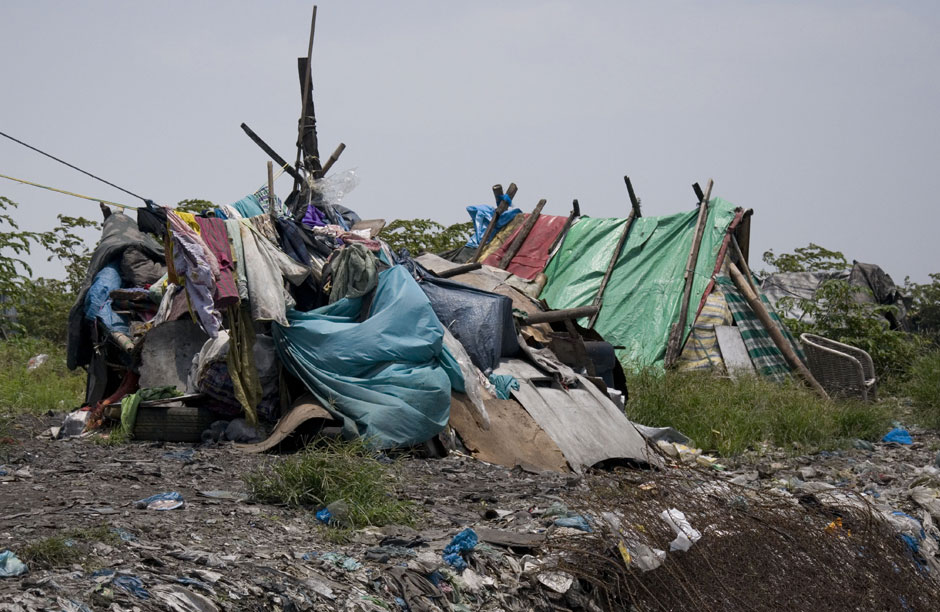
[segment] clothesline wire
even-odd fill
[[[88,200],[102,203],[107,205],[114,206],[125,209],[138,209],[139,207],[122,204],[94,197],[82,195],[77,193],[53,187],[14,177],[3,174],[0,174],[0,178],[6,179],[32,186]],[[286,167],[286,163],[275,176],[275,180],[284,173]],[[266,187],[266,184],[262,187]]]
[[[146,202],[145,198],[95,175],[41,150],[24,142],[0,131],[0,135],[52,159],[84,174],[139,199]]]
[[[99,198],[87,196],[61,189],[40,184],[6,175],[0,173],[0,178],[3,178],[24,184],[76,197],[126,209],[136,209],[140,207],[126,205],[109,201]]]

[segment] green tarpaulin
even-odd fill
[[[678,318],[684,286],[684,273],[692,243],[698,210],[661,217],[642,217],[635,219],[606,289],[602,308],[594,328],[612,345],[626,347],[617,351],[623,364],[662,367],[670,329]],[[571,228],[561,248],[544,270],[548,280],[541,296],[552,308],[559,309],[590,305],[598,290],[626,220],[584,217]],[[714,270],[718,252],[727,230],[735,215],[735,205],[717,198],[711,200],[704,234],[696,266],[685,335],[689,333],[701,298]]]

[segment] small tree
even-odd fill
[[[411,220],[395,220],[383,229],[381,236],[395,252],[405,248],[411,255],[417,255],[423,252],[440,253],[455,249],[465,244],[469,238],[474,226],[471,222],[454,224],[446,227],[428,219],[413,219]]]

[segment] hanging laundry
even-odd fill
[[[244,267],[247,281],[251,315],[253,320],[272,320],[286,326],[288,324],[285,312],[289,296],[284,288],[282,277],[286,277],[293,285],[298,285],[310,274],[310,270],[294,261],[258,232],[246,219],[240,227],[244,256]]]
[[[370,250],[361,244],[355,243],[347,246],[338,252],[330,263],[333,273],[332,286],[329,300],[331,304],[343,298],[356,298],[361,297],[374,289],[377,285],[378,280],[377,260]]]
[[[219,275],[219,265],[215,256],[195,231],[191,229],[177,213],[169,212],[168,221],[172,236],[173,266],[186,291],[196,318],[206,333],[213,338],[217,336],[221,325],[221,317],[214,304],[213,299],[216,279]]]
[[[236,280],[237,289],[240,300],[248,300],[248,286],[245,265],[244,252],[241,234],[241,219],[227,219],[224,223],[234,261],[234,272]]]
[[[225,222],[216,218],[197,218],[196,221],[201,229],[201,237],[218,261],[219,267],[219,275],[216,281],[214,297],[216,308],[220,310],[237,303],[239,299],[239,294],[234,276],[235,266]]]

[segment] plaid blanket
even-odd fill
[[[784,356],[776,346],[768,333],[729,277],[718,276],[715,283],[721,287],[736,324],[740,328],[743,341],[753,364],[760,375],[780,383],[789,376],[790,368]],[[770,316],[793,347],[795,352],[802,361],[806,360],[801,348],[794,340],[765,296],[761,293],[760,297]]]

